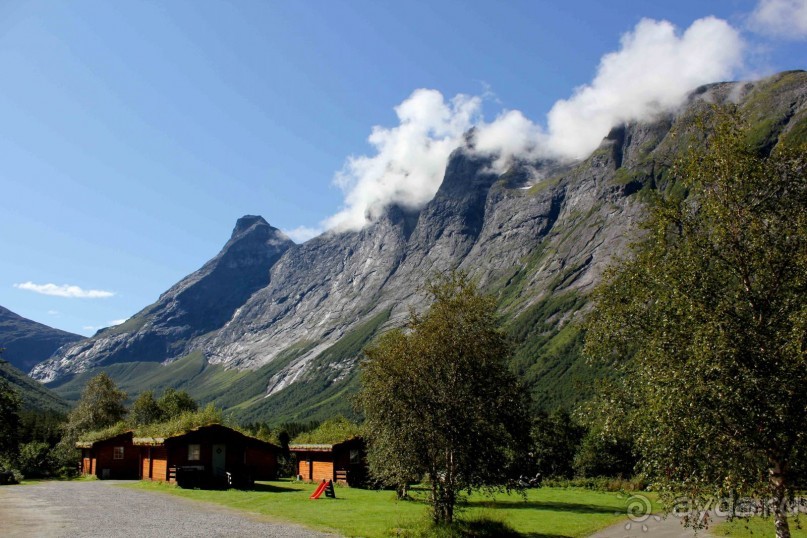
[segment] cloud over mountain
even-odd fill
[[[807,0],[761,0],[749,20],[749,27],[753,30],[776,38],[799,39],[807,39]]]
[[[375,150],[374,155],[350,156],[333,180],[344,192],[344,205],[340,211],[321,223],[321,229],[356,230],[376,219],[387,206],[394,203],[408,207],[420,207],[431,199],[438,189],[450,152],[464,144],[466,133],[474,127],[471,144],[473,151],[493,157],[495,170],[503,171],[514,158],[530,159],[549,157],[566,160],[582,159],[592,152],[613,126],[626,122],[644,120],[679,106],[689,91],[703,84],[729,78],[742,66],[744,45],[739,32],[724,20],[708,17],[696,21],[682,33],[670,22],[644,19],[631,31],[622,36],[619,49],[603,56],[591,83],[576,88],[570,98],[556,102],[547,115],[546,127],[532,121],[517,110],[504,110],[493,121],[486,121],[482,113],[482,97],[459,94],[448,100],[435,89],[418,89],[395,108],[399,123],[393,127],[374,126],[368,140]],[[297,237],[309,237],[318,230],[309,228]]]

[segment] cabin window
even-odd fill
[[[360,463],[359,458],[359,450],[357,449],[354,449],[350,450],[350,464],[358,464]]]
[[[200,460],[200,444],[189,444],[188,447],[188,461],[196,461]]]
[[[116,460],[120,460],[124,459],[124,447],[121,446],[117,446],[113,448],[113,459]]]

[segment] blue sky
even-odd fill
[[[736,53],[711,62],[716,72],[743,78],[805,67],[804,0],[631,2],[445,1],[361,1],[309,0],[217,2],[110,2],[106,1],[20,2],[0,2],[0,159],[2,259],[0,266],[0,305],[42,323],[85,335],[132,315],[214,255],[227,240],[237,218],[245,214],[262,214],[273,226],[290,231],[302,226],[321,231],[342,208],[366,209],[362,190],[377,153],[389,152],[392,160],[403,157],[368,141],[373,125],[400,141],[398,104],[410,103],[415,110],[445,110],[455,119],[460,104],[470,107],[472,120],[494,126],[504,112],[518,110],[520,117],[507,117],[531,136],[544,136],[549,111],[558,100],[569,99],[580,85],[596,85],[603,55],[628,47],[619,38],[633,31],[638,40],[642,18],[671,22],[680,36],[697,20],[713,15],[743,43]],[[413,205],[430,196],[433,180],[412,198]],[[340,170],[344,189],[333,183]],[[441,92],[414,94],[421,87]],[[661,32],[660,22],[646,33]]]

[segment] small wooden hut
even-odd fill
[[[218,424],[214,424],[164,437],[142,437],[133,439],[134,445],[140,448],[139,468],[141,479],[177,482],[180,486],[205,487],[249,486],[255,480],[268,480],[276,478],[280,447]]]
[[[138,479],[139,449],[133,445],[133,433],[128,431],[109,438],[95,441],[80,441],[76,443],[76,447],[81,449],[82,455],[80,466],[80,472],[84,475],[94,475],[101,479]]]
[[[361,485],[367,479],[366,449],[363,440],[359,437],[355,437],[335,444],[289,444],[289,451],[295,455],[297,460],[297,474],[300,479],[313,482],[328,480],[351,486]]]

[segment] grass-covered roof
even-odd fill
[[[238,430],[238,428],[226,423],[220,410],[216,408],[211,404],[201,410],[183,413],[176,417],[166,421],[152,424],[134,426],[124,421],[118,423],[105,429],[86,433],[81,435],[76,446],[89,448],[93,443],[111,438],[131,430],[134,438],[142,438],[163,439],[181,435],[202,427],[217,424],[223,425]]]
[[[301,434],[294,438],[291,444],[297,447],[304,445],[313,449],[338,444],[351,439],[362,436],[361,427],[345,418],[340,416],[327,420],[314,430]]]

